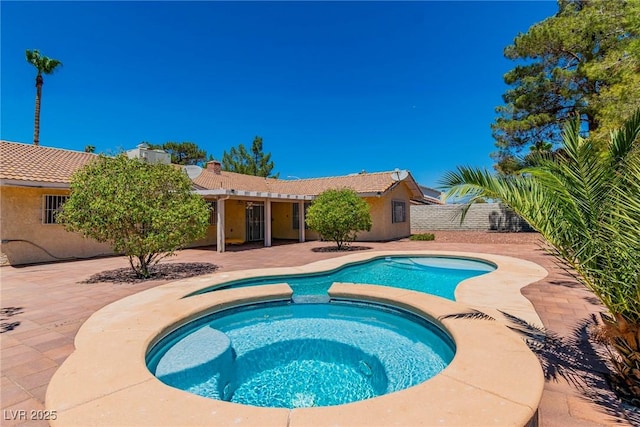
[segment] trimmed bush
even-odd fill
[[[410,236],[410,240],[419,241],[431,241],[435,240],[435,235],[431,233],[422,233],[420,234],[414,234]]]

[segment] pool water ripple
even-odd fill
[[[191,323],[166,337],[150,353],[147,364],[157,377],[167,384],[202,396],[257,406],[280,407],[332,406],[369,398],[408,388],[425,381],[443,370],[454,357],[454,345],[446,334],[426,320],[397,309],[367,304],[329,302],[328,289],[335,282],[372,284],[414,290],[454,300],[455,287],[465,279],[492,271],[496,268],[489,263],[464,258],[387,256],[345,266],[332,271],[307,275],[272,276],[246,279],[206,288],[196,293],[207,293],[223,288],[252,286],[286,282],[293,290],[293,303],[239,307],[214,314]]]
[[[446,257],[424,257],[388,256],[359,263],[350,264],[333,271],[314,274],[251,278],[203,289],[196,293],[206,293],[222,288],[230,288],[280,283],[286,282],[294,290],[294,297],[314,295],[325,295],[330,287],[334,282],[357,283],[388,286],[417,291],[431,294],[454,300],[455,289],[459,283],[466,279],[496,270],[494,265],[478,260]]]
[[[439,373],[453,358],[454,346],[447,336],[421,318],[389,308],[348,303],[325,304],[281,304],[238,309],[212,316],[211,320],[195,329],[177,332],[178,336],[168,340],[170,349],[179,348],[180,341],[208,329],[223,332],[229,339],[233,354],[224,362],[216,362],[213,369],[193,371],[199,378],[174,372],[170,368],[174,359],[179,360],[177,369],[181,369],[185,355],[156,350],[149,365],[160,379],[170,385],[207,397],[260,406],[280,407],[331,406],[374,397],[416,385]],[[157,366],[163,366],[164,375],[158,375]]]

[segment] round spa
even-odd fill
[[[147,366],[165,384],[206,397],[255,406],[291,408],[338,405],[370,398],[407,388],[423,382],[442,371],[453,359],[455,347],[448,335],[430,321],[406,311],[381,304],[332,301],[328,303],[261,303],[224,310],[193,321],[168,334],[151,349],[147,357]]]

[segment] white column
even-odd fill
[[[298,203],[299,219],[298,217],[299,227],[299,242],[305,242],[305,212],[304,208],[305,204],[304,201],[299,201]]]
[[[217,252],[225,252],[225,199],[218,199],[217,204],[217,240]]]
[[[265,221],[264,246],[268,247],[272,246],[272,208],[270,199],[266,199],[265,202],[265,213],[264,211],[265,216],[264,221]]]

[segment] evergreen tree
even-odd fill
[[[559,10],[556,15],[534,25],[526,33],[517,35],[512,45],[505,47],[505,57],[521,63],[504,76],[505,82],[512,87],[503,94],[504,105],[497,108],[498,117],[491,126],[498,150],[491,155],[498,163],[495,169],[508,173],[522,165],[516,159],[531,146],[538,147],[550,144],[555,147],[560,143],[563,123],[578,113],[582,121],[582,129],[588,131],[590,139],[604,143],[609,132],[619,127],[623,119],[640,106],[640,3],[636,0],[558,0]]]
[[[277,178],[280,174],[271,174],[274,167],[274,163],[271,159],[271,153],[264,154],[263,149],[263,141],[260,136],[256,136],[252,142],[251,152],[248,152],[246,148],[243,144],[239,144],[238,147],[232,147],[228,153],[224,150],[222,160],[222,168],[227,171],[250,175],[266,177],[272,177]]]
[[[206,151],[192,142],[174,142],[170,141],[163,144],[148,144],[150,149],[159,149],[163,150],[171,155],[171,163],[183,165],[203,165],[208,157]]]

